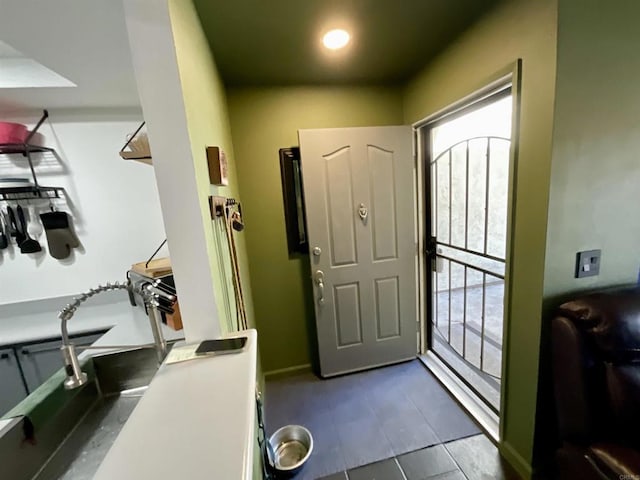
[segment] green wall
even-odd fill
[[[405,123],[412,123],[432,114],[484,86],[500,71],[522,58],[521,104],[515,188],[515,213],[512,232],[511,291],[507,293],[508,304],[506,314],[509,329],[506,341],[502,419],[503,441],[500,449],[522,475],[530,477],[534,435],[545,250],[555,82],[557,10],[557,0],[510,1],[488,14],[427,66],[406,88],[404,98]]]
[[[557,90],[545,277],[545,295],[549,301],[573,291],[626,283],[637,282],[640,263],[640,218],[637,214],[638,195],[640,191],[640,96],[639,92],[640,62],[638,55],[640,32],[636,24],[640,14],[640,3],[632,0],[559,0],[559,17]],[[592,249],[603,249],[600,276],[574,279],[575,252]]]
[[[199,193],[203,223],[211,226],[206,232],[209,261],[214,277],[215,294],[223,333],[234,329],[236,312],[230,273],[230,263],[225,234],[219,222],[212,224],[209,213],[208,196],[212,195],[239,198],[238,179],[228,115],[226,93],[194,6],[190,0],[170,0],[169,6],[177,60],[187,119],[187,125],[194,155],[197,185]],[[223,147],[229,163],[229,187],[216,187],[210,185],[207,166],[205,148],[213,145]],[[244,294],[249,324],[254,326],[250,283],[244,234],[236,234]]]
[[[230,116],[235,148],[238,174],[243,194],[243,210],[246,220],[245,230],[259,339],[265,372],[309,364],[315,357],[315,323],[310,289],[308,257],[288,258],[278,152],[280,148],[298,145],[297,129],[403,124],[401,95],[399,89],[367,87],[282,87],[271,88],[229,89],[228,96]]]
[[[221,144],[230,156],[232,185],[219,193],[238,197],[238,182],[242,187],[246,226],[240,245],[246,289],[252,286],[256,320],[265,370],[272,371],[309,364],[315,357],[314,319],[307,256],[289,258],[287,254],[277,149],[298,144],[297,129],[414,123],[482,87],[520,58],[522,62],[517,161],[512,236],[511,289],[507,295],[508,335],[506,339],[502,424],[503,436],[502,451],[524,476],[531,475],[543,312],[559,298],[574,291],[636,281],[640,254],[640,220],[631,213],[640,183],[640,165],[634,152],[640,148],[640,100],[636,93],[640,67],[635,50],[640,37],[633,21],[640,16],[640,5],[633,0],[616,0],[614,6],[602,0],[512,0],[489,13],[424,68],[404,89],[367,87],[293,87],[232,89],[226,95],[191,3],[172,0],[172,19],[176,33],[176,50],[184,92],[193,151],[203,151],[197,162],[199,188],[210,191],[204,165],[204,145]],[[576,251],[603,248],[601,275],[588,279],[573,279]],[[230,127],[226,109],[228,99]]]
[[[546,250],[542,338],[537,420],[535,463],[543,466],[553,463],[556,437],[550,341],[550,322],[555,307],[578,292],[623,284],[636,283],[640,264],[640,219],[635,212],[640,182],[640,164],[637,153],[640,148],[640,96],[638,92],[640,65],[637,54],[640,33],[634,23],[640,16],[640,3],[630,0],[559,0],[556,96]],[[598,276],[579,279],[574,278],[576,251],[602,249],[601,271]]]
[[[239,184],[228,114],[226,93],[195,8],[190,0],[169,0],[169,7],[176,52],[176,56],[183,93],[188,130],[194,156],[197,186],[200,198],[203,223],[212,226],[206,230],[208,258],[214,277],[215,295],[223,333],[235,330],[236,314],[230,270],[230,260],[224,231],[219,222],[211,222],[208,201],[209,194],[240,199]],[[229,187],[210,186],[205,148],[212,145],[219,146],[225,151],[228,162]],[[236,237],[247,318],[250,327],[255,329],[255,322],[244,233],[239,233]],[[262,479],[262,460],[256,434],[253,464],[253,478]],[[264,392],[264,381],[260,360],[258,356],[257,375],[258,388]]]

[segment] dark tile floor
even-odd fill
[[[471,437],[426,448],[392,458],[323,477],[319,480],[474,480],[519,480],[518,476],[513,470],[499,455],[497,449],[482,433]]]
[[[415,361],[325,380],[319,379],[309,372],[281,379],[266,381],[265,414],[267,433],[271,434],[279,427],[288,424],[301,424],[309,428],[314,438],[314,448],[311,458],[295,480],[314,479],[339,472],[350,471],[356,468],[386,459],[391,459],[430,446],[479,434],[480,430],[448,393],[419,361]],[[391,477],[368,477],[366,472],[349,478],[395,478]]]

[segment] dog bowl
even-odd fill
[[[279,429],[269,437],[269,442],[273,456],[273,466],[275,470],[281,474],[288,476],[296,474],[304,465],[312,453],[313,447],[313,438],[309,430],[302,426],[298,425],[288,425]]]

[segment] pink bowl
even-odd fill
[[[8,122],[0,122],[0,144],[7,143],[11,144],[16,143],[23,143],[28,135],[27,127],[21,124]]]

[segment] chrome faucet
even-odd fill
[[[80,305],[92,297],[103,292],[119,290],[126,290],[129,294],[132,305],[135,305],[133,293],[142,296],[148,316],[154,340],[152,344],[137,345],[143,348],[155,348],[158,356],[158,362],[162,363],[167,354],[167,343],[163,335],[161,327],[161,311],[168,313],[173,313],[173,306],[177,299],[174,289],[162,283],[159,279],[153,280],[131,271],[127,275],[126,282],[107,283],[106,285],[91,289],[77,297],[58,314],[61,324],[62,343],[61,350],[67,376],[63,386],[67,389],[77,388],[87,383],[87,375],[81,369],[76,350],[97,349],[120,349],[136,347],[135,345],[105,346],[74,346],[69,337],[67,323],[73,316]]]

